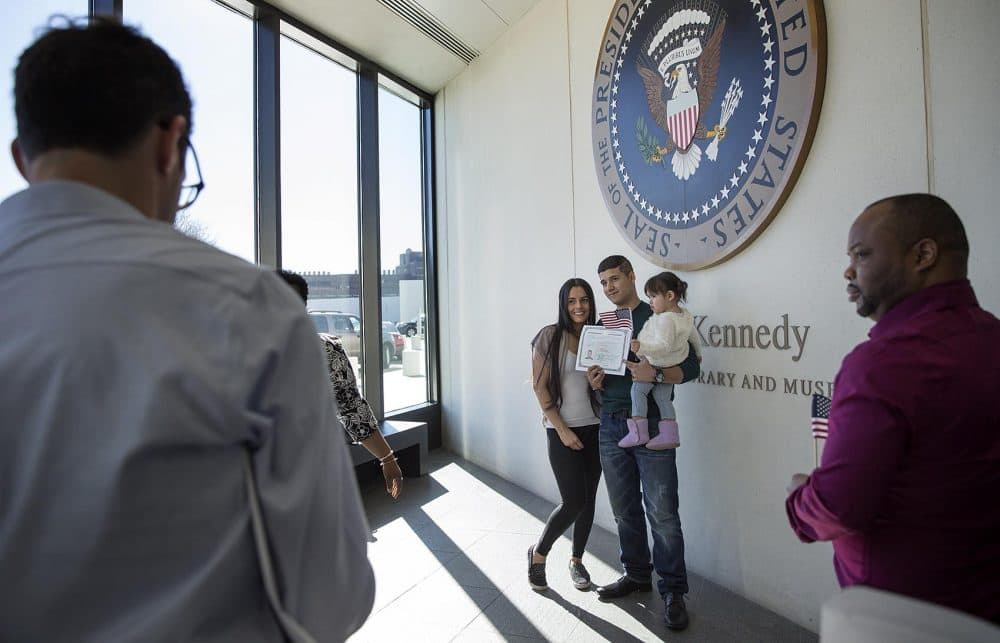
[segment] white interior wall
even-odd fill
[[[973,236],[972,277],[982,300],[995,311],[1000,307],[1000,285],[985,278],[997,274],[996,246],[1000,224],[988,209],[988,187],[998,172],[998,125],[988,117],[998,98],[997,32],[1000,4],[990,0],[928,0],[930,113],[926,111],[921,5],[913,0],[840,0],[826,3],[829,41],[826,98],[812,150],[795,190],[771,225],[748,249],[720,266],[683,275],[690,282],[690,309],[716,323],[778,324],[785,313],[792,324],[811,326],[803,355],[796,363],[788,352],[707,347],[703,370],[774,377],[780,390],[762,392],[694,383],[679,388],[677,406],[683,438],[679,459],[681,509],[689,568],[815,631],[821,602],[836,591],[829,544],[801,545],[788,530],[783,508],[784,486],[791,473],[811,469],[814,454],[808,428],[809,398],[783,393],[783,378],[832,381],[843,355],[864,338],[870,323],[856,317],[844,294],[843,273],[847,228],[866,203],[897,192],[928,190],[929,182],[956,206]],[[558,499],[529,382],[528,343],[538,328],[554,319],[558,286],[571,275],[587,278],[598,291],[599,311],[611,308],[599,291],[595,270],[602,257],[618,252],[634,258],[640,281],[660,270],[634,253],[615,228],[601,198],[591,155],[589,107],[597,50],[613,3],[607,0],[543,0],[437,97],[443,402],[446,444],[465,457],[549,499]],[[602,484],[596,522],[611,530],[614,526]],[[927,164],[929,114],[933,163]]]
[[[1000,174],[1000,127],[994,115],[1000,103],[1000,44],[996,41],[1000,30],[1000,3],[995,0],[928,0],[928,30],[930,109],[934,191],[950,202],[963,219],[971,246],[970,277],[982,305],[995,314],[1000,314],[1000,287],[996,283],[1000,270],[1000,229],[992,200]]]
[[[571,135],[564,116],[569,112],[568,97],[565,5],[559,2],[543,2],[516,28],[441,92],[438,99],[438,129],[444,141],[438,159],[439,174],[446,176],[439,216],[443,237],[439,251],[448,265],[442,272],[439,307],[442,311],[442,402],[448,444],[483,466],[518,481],[539,480],[538,472],[549,467],[544,449],[525,448],[538,433],[538,413],[531,413],[525,401],[531,399],[528,343],[540,326],[538,320],[555,314],[554,299],[537,295],[557,291],[574,259],[571,168],[567,158]],[[464,452],[464,445],[475,445],[474,451]]]

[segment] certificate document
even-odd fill
[[[606,373],[616,375],[625,375],[625,361],[628,355],[631,336],[630,328],[607,328],[595,325],[587,325],[582,328],[577,356],[576,370],[586,371],[591,365],[597,365],[603,368]]]

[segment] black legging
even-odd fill
[[[582,557],[593,524],[596,495],[601,473],[597,424],[592,426],[572,428],[585,447],[577,451],[563,445],[555,429],[547,429],[549,458],[562,501],[551,514],[536,548],[538,554],[547,555],[556,539],[574,522],[573,539],[573,557]]]

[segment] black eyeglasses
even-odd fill
[[[197,155],[191,142],[188,138],[186,145],[194,161],[194,165],[197,181],[194,183],[182,185],[178,201],[178,211],[184,210],[192,205],[197,199],[202,190],[206,187],[203,179]]]

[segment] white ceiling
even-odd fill
[[[271,4],[348,47],[427,92],[435,93],[468,66],[463,60],[376,0],[270,0]],[[408,0],[410,4],[418,5],[464,45],[482,53],[507,29],[528,12],[540,0]]]

